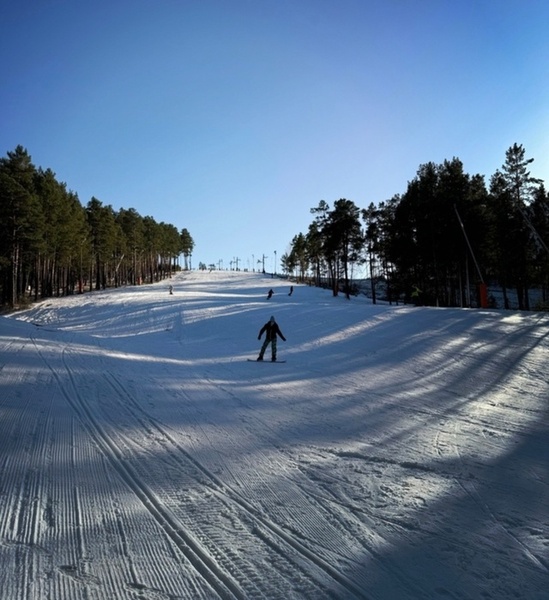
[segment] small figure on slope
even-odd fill
[[[272,297],[274,293],[272,289],[270,289],[267,296],[267,300],[268,300]]]
[[[257,361],[263,361],[264,354],[269,344],[271,344],[271,360],[276,362],[277,350],[277,335],[281,337],[282,340],[287,341],[275,320],[274,316],[271,316],[269,321],[264,325],[259,332],[258,339],[259,341],[265,331],[266,336],[260,351]]]

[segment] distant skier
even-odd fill
[[[290,286],[290,291],[288,295],[291,296],[292,296],[293,292],[293,288],[294,290],[293,286]]]
[[[173,295],[173,287],[171,284],[169,287],[169,294],[172,295]]]
[[[267,296],[267,300],[271,299],[271,297],[272,297],[274,293],[272,289],[270,289]]]
[[[263,361],[264,354],[269,344],[271,344],[271,361],[276,361],[277,353],[277,334],[283,341],[287,341],[275,320],[274,316],[271,316],[269,321],[264,325],[259,332],[258,339],[259,341],[265,331],[266,336],[261,348],[257,361]]]

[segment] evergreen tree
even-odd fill
[[[351,200],[341,199],[334,203],[334,208],[330,210],[328,203],[322,199],[316,208],[311,209],[312,213],[317,215],[315,221],[316,226],[315,230],[322,258],[327,267],[330,285],[334,296],[338,295],[341,270],[343,270],[343,277],[345,292],[348,298],[350,292],[349,277],[349,266],[359,261],[359,253],[363,239],[360,221],[360,210]]]
[[[136,286],[142,278],[142,254],[144,250],[144,220],[134,208],[129,209],[120,209],[116,217],[117,222],[123,234],[124,244],[123,248],[126,256],[124,267],[125,270],[123,280]]]
[[[161,233],[157,222],[150,216],[146,216],[144,219],[144,243],[145,265],[145,281],[152,283],[158,280],[158,250],[161,245]]]
[[[360,210],[351,200],[341,199],[334,203],[334,210],[330,213],[329,230],[331,239],[328,245],[335,250],[335,254],[342,265],[343,269],[344,290],[347,298],[350,298],[350,269],[352,265],[357,264],[360,260],[360,252],[362,248],[364,240],[360,219]]]
[[[18,146],[13,152],[8,152],[7,158],[0,159],[0,264],[2,270],[1,289],[3,302],[15,306],[22,297],[30,279],[30,274],[34,265],[34,255],[43,248],[43,213],[35,190],[34,179],[36,172],[30,156],[22,146]]]
[[[194,247],[194,241],[188,230],[185,227],[181,232],[181,245],[182,251],[184,258],[184,266],[185,270],[189,270],[190,266],[190,262],[192,254]]]
[[[398,297],[396,290],[395,264],[391,259],[391,240],[393,236],[396,208],[400,201],[400,195],[395,195],[390,199],[379,204],[376,216],[377,227],[376,236],[376,242],[374,246],[374,251],[379,257],[382,277],[386,283],[386,290],[387,298],[391,304],[393,299]]]
[[[310,224],[306,237],[306,245],[308,262],[312,267],[316,286],[321,286],[322,268],[323,263],[322,252],[322,236],[320,231],[318,222],[316,221]]]
[[[309,263],[307,244],[306,237],[301,233],[300,233],[294,237],[291,244],[291,251],[286,261],[286,265],[292,273],[297,267],[299,270],[297,276],[299,281],[304,281],[308,269]]]
[[[85,217],[85,212],[79,202],[78,198],[74,193],[68,192],[65,185],[57,181],[54,173],[50,169],[44,170],[38,169],[35,179],[35,189],[41,203],[44,217],[43,232],[43,250],[37,257],[36,275],[37,279],[36,291],[43,297],[73,293],[77,282],[80,269],[79,261],[82,257],[83,246],[88,238],[88,229]]]
[[[86,209],[88,222],[90,229],[91,241],[94,258],[94,264],[91,270],[95,269],[95,290],[105,289],[108,283],[111,279],[114,271],[112,261],[116,254],[118,238],[117,234],[119,229],[115,219],[115,215],[111,205],[103,205],[97,198],[92,197],[88,204]],[[94,279],[93,274],[90,274],[90,280]]]
[[[319,285],[321,282],[321,268],[325,265],[329,279],[329,284],[331,288],[336,290],[334,295],[337,295],[337,277],[333,270],[335,270],[334,259],[329,248],[328,243],[329,234],[328,233],[329,211],[329,205],[325,200],[321,200],[317,207],[309,209],[311,213],[316,215],[313,223],[314,227],[313,230],[316,236],[316,249],[318,253],[317,270],[317,280]],[[309,234],[312,234],[310,229]]]
[[[507,289],[512,286],[516,288],[520,308],[529,309],[528,289],[534,284],[549,294],[549,199],[541,181],[530,174],[529,166],[534,159],[526,159],[523,146],[515,144],[507,151],[505,165],[491,177],[489,192],[482,175],[467,175],[459,158],[448,159],[439,165],[431,162],[421,165],[404,193],[376,206],[372,203],[362,214],[366,226],[364,237],[355,226],[355,207],[347,199],[336,202],[333,209],[323,200],[311,212],[315,217],[306,238],[308,256],[318,285],[325,273],[336,296],[342,273],[348,294],[348,275],[346,267],[361,259],[360,243],[365,244],[372,281],[372,298],[376,300],[375,278],[385,278],[389,300],[402,298],[409,303],[414,289],[420,291],[423,304],[472,306],[471,291],[475,282],[484,285],[488,279],[499,282],[503,291],[505,307],[510,307]]]
[[[190,252],[194,243],[187,230],[185,235],[186,245],[175,227],[165,223],[157,224],[152,217],[143,220],[134,209],[121,209],[118,214],[95,198],[91,199],[86,208],[82,207],[76,194],[67,190],[65,184],[57,181],[55,174],[51,169],[36,169],[27,151],[20,145],[0,161],[0,302],[14,306],[27,295],[35,298],[74,293],[78,283],[78,291],[83,292],[87,280],[98,289],[140,278],[147,272],[150,281],[172,273],[179,255],[185,247]]]
[[[542,180],[531,176],[528,166],[535,160],[532,158],[526,160],[526,153],[523,146],[516,143],[506,151],[506,159],[502,169],[502,176],[506,183],[506,187],[510,192],[518,208],[521,208],[530,203],[537,188],[542,182]]]
[[[158,249],[160,260],[160,266],[161,278],[167,273],[167,276],[171,277],[175,269],[177,257],[182,253],[182,239],[179,232],[175,226],[163,222],[159,224],[160,236],[160,245]]]
[[[515,240],[522,245],[515,247],[515,255],[516,271],[514,275],[514,280],[517,291],[519,309],[529,309],[529,296],[528,292],[533,275],[531,268],[531,260],[535,253],[536,244],[544,243],[531,221],[528,208],[533,198],[535,191],[542,181],[532,176],[528,168],[534,160],[533,158],[527,159],[524,147],[516,143],[506,151],[506,159],[502,169],[502,178],[512,201],[512,211],[517,213],[521,216],[524,223],[523,227],[517,226],[517,233],[520,229],[520,239]]]
[[[280,261],[283,273],[287,275],[292,276],[296,267],[295,256],[291,251],[283,254]]]
[[[366,225],[365,232],[365,240],[367,255],[367,260],[369,268],[371,291],[373,305],[377,302],[376,286],[377,274],[377,263],[381,253],[381,245],[380,241],[381,235],[380,220],[380,216],[383,209],[383,204],[378,208],[372,202],[367,209],[363,209],[362,214],[363,219]]]
[[[532,201],[529,207],[533,227],[537,234],[534,239],[534,254],[533,258],[534,282],[542,291],[542,306],[549,309],[549,253],[547,240],[549,240],[549,196],[542,182],[534,192]]]

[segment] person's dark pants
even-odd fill
[[[263,358],[265,352],[269,344],[271,344],[271,356],[272,360],[276,360],[277,352],[277,339],[275,336],[272,340],[266,339],[264,341],[260,351],[259,358]]]

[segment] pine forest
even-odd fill
[[[457,157],[439,164],[429,163],[421,165],[404,193],[361,210],[352,200],[338,199],[331,207],[324,199],[310,212],[315,216],[307,232],[294,236],[289,250],[282,258],[283,269],[301,280],[312,279],[315,283],[350,296],[355,290],[353,274],[358,266],[366,263],[373,302],[382,296],[385,301],[413,303],[429,306],[495,307],[496,301],[487,291],[497,286],[500,308],[510,308],[509,291],[513,290],[520,311],[548,309],[549,263],[549,198],[542,181],[532,176],[529,169],[533,159],[527,157],[523,145],[515,144],[506,151],[504,164],[491,177],[487,188],[484,176],[465,174],[462,162]]]
[[[155,221],[153,217],[139,215],[133,208],[116,211],[93,196],[85,207],[81,205],[77,195],[67,189],[65,184],[58,181],[53,171],[35,167],[26,149],[20,146],[0,160],[0,303],[5,307],[19,307],[42,298],[66,295],[130,284],[151,283],[171,276],[179,267],[179,257],[183,255],[186,266],[195,243],[186,228],[180,231],[173,225]]]
[[[530,174],[531,162],[523,146],[516,143],[506,151],[504,164],[486,182],[484,174],[467,175],[459,158],[421,165],[403,193],[362,209],[350,199],[337,199],[332,206],[324,199],[311,209],[312,219],[307,232],[295,235],[281,261],[282,270],[295,280],[331,288],[334,295],[356,293],[357,267],[366,267],[372,300],[412,303],[430,306],[492,306],[497,304],[487,291],[497,286],[502,308],[510,308],[509,295],[511,289],[521,311],[549,309],[549,197],[542,180]],[[189,268],[194,242],[188,230],[141,215],[132,208],[116,211],[93,196],[86,206],[56,178],[54,171],[35,167],[27,150],[20,146],[0,160],[0,303],[5,307],[18,307],[40,299],[113,287],[161,281],[180,269],[179,260],[183,255],[185,269]]]

